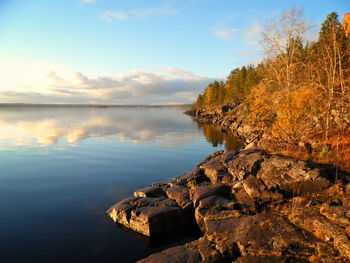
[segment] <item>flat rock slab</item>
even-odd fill
[[[135,197],[161,197],[163,192],[161,187],[154,187],[150,186],[148,187],[142,188],[135,191],[134,194]]]
[[[137,262],[140,263],[153,263],[157,262],[172,263],[197,263],[202,262],[202,259],[199,252],[198,247],[198,241],[194,241],[186,244],[182,246],[179,246],[173,247],[156,254],[154,254],[146,258],[139,261]]]
[[[147,236],[159,235],[160,233],[169,232],[177,228],[185,225],[187,221],[183,211],[174,200],[172,200],[162,197],[155,198],[143,197],[134,197],[125,199],[111,207],[106,213],[117,223],[121,224],[128,228]]]
[[[331,246],[323,242],[313,238],[309,238],[304,235],[292,224],[288,220],[282,216],[274,213],[264,213],[255,215],[236,218],[234,217],[221,220],[209,220],[206,222],[207,236],[216,243],[219,250],[223,253],[233,253],[236,249],[237,245],[242,256],[258,256],[281,257],[286,255],[306,258],[316,255],[322,258],[318,248],[328,248],[328,251],[333,251]]]

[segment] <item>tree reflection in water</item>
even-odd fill
[[[231,132],[223,130],[221,126],[217,125],[202,123],[196,122],[198,128],[203,131],[204,136],[206,137],[207,141],[211,143],[213,147],[217,147],[222,145],[224,144],[226,150],[230,150],[239,149],[243,146],[243,142]]]

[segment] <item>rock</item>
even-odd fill
[[[166,196],[170,199],[175,200],[178,205],[179,206],[184,210],[186,214],[191,215],[193,215],[193,210],[194,212],[193,205],[193,204],[191,200],[189,200],[189,192],[187,188],[179,186],[173,186],[167,188],[165,191]]]
[[[242,212],[239,210],[240,206],[232,200],[225,198],[221,196],[217,196],[213,195],[214,196],[209,196],[200,200],[199,204],[195,211],[195,215],[196,221],[199,227],[204,234],[206,232],[205,225],[205,221],[208,220],[218,219],[222,219],[230,217],[237,217],[242,216]]]
[[[214,183],[221,182],[223,176],[227,175],[230,176],[227,172],[227,168],[222,164],[221,159],[220,157],[215,157],[217,158],[214,158],[208,162],[200,166],[201,169],[204,170],[204,174],[210,179],[211,183]]]
[[[350,260],[350,242],[349,238],[345,235],[345,229],[339,225],[333,223],[319,213],[317,202],[314,203],[304,197],[295,197],[282,208],[281,212],[288,217],[289,220],[302,229],[307,231],[311,233],[316,237],[324,241],[333,243],[334,248],[338,250],[341,256],[349,260]]]
[[[229,197],[231,194],[231,188],[224,184],[219,183],[211,185],[206,185],[196,188],[190,190],[190,198],[192,201],[194,205],[195,208],[199,205],[199,201],[204,198],[209,196],[216,195],[222,196],[225,197]]]
[[[262,181],[254,176],[250,175],[246,179],[241,181],[242,184],[244,189],[249,196],[254,200],[260,203],[263,203],[268,202],[272,200],[281,200],[283,197],[283,195],[277,192],[273,191],[268,191],[266,187]]]
[[[197,263],[202,262],[202,258],[201,257],[198,248],[198,241],[194,241],[183,245],[170,248],[158,253],[150,255],[151,256],[136,262],[141,263],[147,263],[164,262],[164,263],[168,262],[175,263]]]
[[[261,163],[261,167],[257,173],[256,176],[261,179],[268,190],[275,189],[279,189],[287,195],[290,196],[294,196],[323,190],[330,186],[330,182],[321,176],[319,169],[312,169],[308,167],[307,163],[290,158],[278,156],[272,156]]]
[[[287,262],[282,257],[272,256],[271,257],[267,256],[242,256],[244,257],[239,257],[238,259],[233,262],[236,263],[282,263]],[[287,261],[290,262],[294,262],[292,261]]]
[[[205,175],[209,178],[212,184],[214,184],[220,182],[228,183],[232,181],[232,176],[228,173],[227,164],[230,160],[234,159],[234,158],[237,153],[237,151],[227,151],[213,158],[199,166],[199,168],[203,170]]]
[[[219,151],[206,158],[190,172],[174,178],[167,182],[158,183],[135,191],[135,197],[122,200],[107,211],[114,221],[147,236],[157,236],[164,239],[173,231],[177,232],[189,226],[199,227],[203,234],[201,238],[183,245],[170,248],[145,258],[139,262],[294,262],[341,262],[350,260],[350,201],[349,174],[339,173],[341,180],[334,185],[335,177],[331,169],[318,164],[300,161],[291,158],[269,154],[258,149],[246,149],[239,151]]]
[[[328,219],[337,223],[344,226],[345,227],[350,226],[350,209],[349,207],[345,207],[341,205],[337,206],[330,206],[329,204],[325,203],[320,207],[320,213]]]
[[[244,147],[245,150],[256,148],[256,144],[253,140],[253,142],[251,142]]]
[[[242,182],[244,189],[247,193],[252,199],[258,198],[264,201],[268,201],[270,200],[270,196],[268,192],[267,193],[266,188],[260,179],[258,179],[254,176],[250,175],[244,180]]]
[[[308,258],[314,255],[319,256],[320,258],[324,257],[316,249],[319,245],[319,241],[308,239],[282,216],[272,213],[261,214],[236,218],[230,218],[222,220],[208,220],[206,223],[206,236],[217,244],[217,249],[222,253],[236,253],[236,245],[239,251],[242,256],[257,256],[280,257],[288,255],[290,257]],[[328,245],[322,243],[322,245]]]
[[[217,151],[211,154],[204,159],[198,164],[194,167],[196,168],[197,167],[199,167],[204,164],[211,160],[217,156],[218,156],[224,153],[224,151],[222,150],[218,150],[220,151]]]
[[[134,192],[134,196],[137,197],[158,197],[162,196],[162,189],[159,187],[155,187],[149,186],[151,187],[147,187],[139,189]]]
[[[139,198],[127,198],[123,200],[114,205],[110,208],[107,210],[107,214],[113,219],[113,221],[125,226],[128,228],[131,215],[131,211],[136,207],[131,203]]]
[[[107,213],[114,221],[146,236],[157,235],[163,232],[169,232],[179,227],[183,226],[188,222],[183,210],[177,205],[175,201],[163,197],[157,198],[150,198],[136,197],[134,198],[128,198],[123,200],[110,208]]]
[[[248,175],[252,174],[254,175],[259,168],[260,167],[260,163],[264,160],[266,154],[262,151],[254,149],[247,149],[249,150],[244,150],[240,152],[241,153],[235,157],[232,161],[228,162],[228,170],[231,175],[239,180],[241,180],[245,179]]]
[[[256,128],[253,126],[249,125],[245,124],[247,125],[241,125],[240,128],[239,126],[237,130],[239,133],[246,134],[250,134],[256,131]]]
[[[169,186],[170,187],[166,188],[165,193],[168,198],[174,200],[179,203],[183,200],[185,199],[189,199],[189,189],[185,187],[179,186],[180,185],[169,184]]]
[[[202,170],[197,167],[198,168],[194,168],[192,171],[185,174],[181,176],[176,177],[169,182],[173,183],[189,188],[194,188],[203,184],[205,184],[209,182],[209,180],[204,174]]]
[[[135,231],[148,236],[152,236],[160,234],[165,232],[169,232],[185,225],[186,220],[181,209],[177,207],[141,207],[131,211],[131,216],[128,227]]]
[[[216,249],[216,244],[207,240],[205,237],[201,237],[198,241],[198,250],[201,256],[202,260],[201,262],[215,263],[216,262],[222,262],[224,258],[222,254]]]
[[[243,188],[242,188],[237,191],[234,192],[234,194],[235,198],[242,208],[242,211],[249,214],[256,213],[257,211],[255,200],[251,198]]]

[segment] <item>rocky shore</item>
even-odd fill
[[[146,236],[165,236],[189,226],[198,227],[202,234],[200,238],[180,246],[175,246],[141,260],[138,262],[311,262],[350,262],[350,189],[349,174],[337,172],[331,167],[270,154],[262,150],[252,148],[238,151],[217,151],[195,166],[193,170],[167,182],[157,183],[134,192],[134,196],[123,200],[111,207],[107,212],[115,222]]]
[[[246,146],[249,145],[249,147],[257,147],[261,148],[261,143],[265,144],[272,139],[262,130],[257,127],[250,124],[243,113],[246,110],[243,105],[236,106],[224,105],[226,106],[218,107],[210,110],[194,109],[184,112],[188,115],[192,116],[193,119],[201,123],[206,123],[221,126],[223,130],[229,131],[242,140]]]
[[[318,155],[326,145],[316,138],[303,138],[298,142],[294,142],[293,145],[280,140],[271,135],[271,131],[251,124],[249,118],[247,118],[245,113],[247,110],[246,105],[242,104],[240,105],[226,105],[210,109],[192,109],[185,112],[187,114],[191,116],[196,121],[202,123],[213,124],[221,127],[224,131],[228,131],[240,139],[244,144],[246,148],[253,148],[253,147],[273,152],[277,152],[282,148],[286,148],[287,145],[293,152],[302,152],[306,155],[312,153]]]

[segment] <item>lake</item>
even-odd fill
[[[232,136],[224,133],[217,127],[197,124],[188,116],[183,114],[184,108],[60,108],[0,108],[0,262],[133,262],[172,245],[190,240],[191,236],[173,241],[151,240],[119,227],[106,215],[106,210],[115,203],[131,195],[135,189],[182,174],[192,169],[194,165],[211,153],[220,149],[240,147],[240,143]]]

